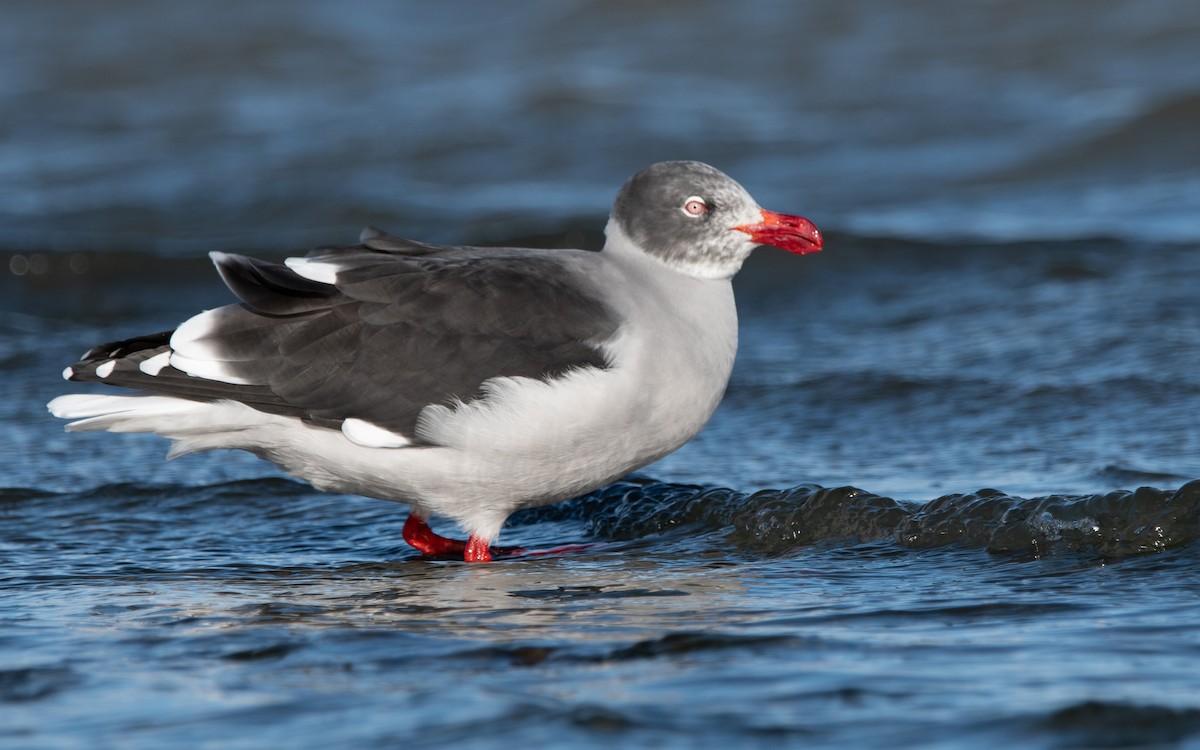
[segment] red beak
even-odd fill
[[[814,253],[822,250],[823,240],[817,227],[810,221],[803,217],[776,213],[761,209],[762,222],[736,226],[731,229],[747,233],[754,242],[779,248],[800,255]]]

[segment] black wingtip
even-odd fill
[[[404,238],[391,234],[372,226],[367,226],[360,234],[360,243],[369,250],[383,253],[408,256],[419,256],[431,254],[446,250],[444,246],[434,245]]]
[[[102,344],[93,347],[87,351],[75,366],[98,363],[106,360],[122,358],[141,351],[156,349],[168,344],[173,333],[174,329],[170,330]]]
[[[250,309],[263,314],[283,316],[301,314],[322,307],[336,291],[330,285],[303,277],[284,265],[267,262],[239,255],[213,251],[210,255],[222,279],[229,289]]]

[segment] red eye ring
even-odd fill
[[[691,217],[699,217],[706,213],[709,209],[707,202],[702,198],[698,196],[690,196],[681,207],[681,210],[687,215]]]

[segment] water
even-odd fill
[[[0,406],[0,746],[25,748],[494,746],[657,747],[1200,747],[1200,471],[1199,140],[1200,11],[1191,3],[833,3],[539,3],[415,9],[370,2],[170,5],[120,2],[8,3],[0,38]],[[828,235],[826,252],[802,258],[762,249],[737,280],[743,336],[732,384],[711,425],[690,445],[631,479],[575,501],[513,516],[503,541],[528,546],[591,542],[583,553],[475,566],[418,558],[399,538],[405,509],[386,502],[318,493],[246,455],[206,455],[163,464],[164,443],[146,437],[63,433],[43,404],[65,388],[57,373],[90,344],[167,327],[228,299],[202,253],[238,247],[267,256],[353,237],[366,222],[432,241],[594,243],[616,186],[641,165],[665,158],[702,158],[733,174],[767,207],[809,215]]]

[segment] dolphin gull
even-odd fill
[[[585,494],[674,451],[700,431],[723,397],[735,356],[738,329],[731,280],[756,245],[771,245],[801,255],[821,250],[822,237],[810,220],[763,210],[740,184],[706,163],[679,161],[654,164],[631,177],[615,198],[602,251],[436,246],[366,229],[357,245],[321,248],[281,265],[227,253],[211,252],[218,273],[240,302],[198,313],[176,329],[96,346],[63,372],[69,381],[98,382],[142,391],[140,395],[70,394],[50,401],[50,412],[71,421],[66,429],[154,433],[174,441],[167,457],[222,448],[248,450],[324,491],[357,494],[407,503],[412,508],[402,536],[422,553],[481,561],[525,550],[493,546],[507,517],[515,511]],[[427,523],[434,514],[455,520],[469,536],[465,542],[437,535]]]

